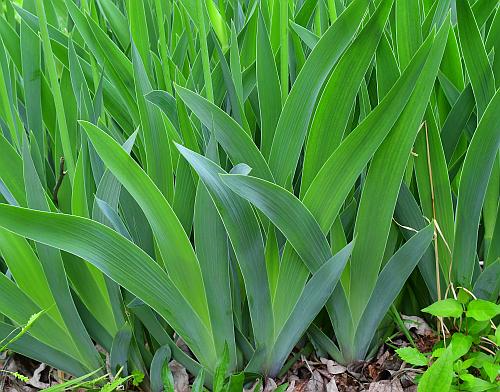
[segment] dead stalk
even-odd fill
[[[59,173],[56,184],[55,185],[53,189],[52,198],[55,205],[57,206],[59,205],[58,194],[60,188],[62,184],[64,177],[67,172],[67,171],[64,170],[64,165],[65,161],[63,156],[60,159],[59,169]]]

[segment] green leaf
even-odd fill
[[[150,387],[152,392],[162,392],[164,387],[162,378],[162,374],[164,366],[170,360],[171,354],[171,349],[167,346],[162,346],[157,349],[153,357],[150,368]]]
[[[42,212],[4,205],[0,205],[0,225],[29,238],[74,254],[93,264],[111,278],[148,304],[167,320],[168,322],[183,338],[201,362],[208,367],[213,366],[215,355],[211,330],[183,296],[166,272],[144,252],[123,237],[107,227],[84,218],[61,214]],[[122,263],[127,259],[127,264]]]
[[[18,341],[12,343],[9,348],[14,351],[33,359],[41,362],[43,361],[49,365],[74,375],[88,377],[89,371],[83,365],[66,353],[64,349],[59,351],[44,343],[40,340],[28,334],[24,334]],[[12,335],[13,326],[0,321],[0,340]],[[92,372],[92,375],[100,371],[100,368]]]
[[[463,166],[458,194],[455,223],[455,236],[453,254],[453,274],[457,282],[467,287],[471,286],[476,253],[479,223],[487,186],[500,145],[500,113],[498,109],[500,105],[500,93],[497,92],[489,104],[480,121],[468,148]]]
[[[414,366],[427,366],[429,361],[427,357],[421,353],[416,348],[412,347],[406,347],[395,350],[396,352],[402,360]]]
[[[34,314],[46,310],[31,327],[30,334],[42,343],[52,348],[52,350],[63,352],[75,362],[80,362],[78,353],[66,330],[56,318],[47,311],[51,308],[41,309],[34,301],[3,274],[0,274],[0,286],[3,294],[0,300],[0,312],[10,319],[16,325],[23,326],[27,324]],[[5,340],[12,338],[12,330],[16,327],[10,326],[10,335],[5,336]],[[83,364],[79,366],[84,367],[88,370]]]
[[[142,62],[146,69],[147,74],[149,71],[150,58],[149,54],[150,50],[150,45],[148,33],[148,24],[146,20],[145,7],[144,0],[138,0],[131,2],[127,2],[128,22],[130,30],[130,36],[132,41],[132,48],[135,47],[142,60]]]
[[[285,236],[310,270],[315,272],[318,268],[331,258],[331,253],[329,245],[318,224],[312,215],[305,207],[300,200],[280,186],[255,177],[243,175],[231,175],[222,176],[224,183],[228,185],[231,190],[250,202],[267,216]]]
[[[223,50],[226,50],[229,46],[229,31],[228,27],[226,23],[222,17],[216,5],[213,1],[206,1],[202,2],[205,4],[207,9],[211,24],[221,44]],[[224,6],[224,3],[220,3]]]
[[[433,2],[434,3],[431,9],[427,13],[427,15],[422,25],[422,30],[424,35],[428,34],[432,28],[438,28],[441,26],[449,12],[451,0],[438,0]]]
[[[412,230],[421,230],[427,223],[417,202],[407,186],[403,183],[401,186],[396,206],[394,219],[400,224],[407,228],[401,231],[405,239],[411,238],[416,233]],[[436,285],[436,267],[434,254],[434,250],[429,248],[422,257],[418,265],[421,274],[433,301],[438,300],[438,289]],[[445,290],[444,277],[440,276],[441,290]]]
[[[451,387],[453,375],[453,359],[451,350],[449,347],[442,356],[440,356],[424,374],[421,378],[418,385],[419,390],[427,392],[439,392],[448,391]]]
[[[490,320],[500,314],[500,304],[480,299],[475,299],[470,302],[467,307],[466,313],[467,317],[470,317],[478,321],[483,321]]]
[[[234,366],[236,359],[236,347],[234,334],[233,313],[231,295],[229,252],[228,252],[229,242],[224,225],[205,185],[200,181],[196,191],[196,199],[194,207],[194,237],[197,257],[199,261],[204,280],[213,331],[217,331],[214,337],[217,352],[220,357],[226,347],[231,361],[231,370]],[[217,150],[208,153],[213,156],[217,154]]]
[[[178,149],[183,156],[197,172],[210,194],[223,222],[235,253],[243,278],[248,301],[253,333],[256,345],[256,349],[265,352],[271,349],[274,332],[274,324],[270,290],[268,282],[263,240],[258,221],[256,216],[250,205],[235,194],[227,187],[219,175],[226,174],[224,170],[214,162],[177,144]]]
[[[399,59],[400,68],[403,69],[408,65],[415,52],[421,44],[422,37],[419,2],[409,0],[396,0],[395,10],[396,18],[396,27],[395,25],[396,35],[397,51]]]
[[[462,306],[459,301],[450,298],[448,299],[440,300],[421,310],[424,312],[429,313],[437,317],[446,317],[459,318],[463,315],[463,310]]]
[[[389,0],[381,3],[366,25],[351,45],[346,50],[327,81],[317,104],[311,126],[309,131],[305,154],[302,178],[301,192],[305,193],[318,171],[332,153],[342,141],[352,107],[362,81],[374,55],[393,4],[393,0]],[[331,109],[335,104],[335,110]]]
[[[74,41],[71,39],[68,46],[69,59],[71,83],[74,90],[77,101],[79,111],[85,119],[89,120],[95,123],[97,122],[97,117],[94,112],[89,89],[75,49]]]
[[[329,245],[319,226],[311,214],[295,196],[279,186],[254,177],[237,175],[223,176],[224,182],[230,186],[232,190],[248,200],[264,213],[283,233],[289,242],[283,253],[282,265],[287,262],[300,263],[299,255],[311,272],[315,273],[332,257]],[[275,328],[278,332],[287,323],[298,301],[302,301],[302,295],[308,274],[307,270],[295,269],[295,273],[282,277],[281,270],[278,285],[276,291],[275,307],[276,311]],[[335,312],[335,302],[332,298],[328,303],[327,308],[331,315]]]
[[[115,3],[111,0],[98,0],[98,4],[103,13],[110,25],[113,32],[118,39],[122,47],[125,48],[129,47],[130,43],[130,35],[128,25],[128,20],[122,13]]]
[[[251,134],[247,120],[244,113],[242,101],[243,89],[241,84],[242,82],[241,77],[237,80],[237,76],[233,75],[220,46],[216,41],[215,46],[217,51],[224,80],[233,114],[233,116],[241,127],[249,134]],[[231,58],[233,58],[233,52],[238,50],[231,44]],[[240,71],[240,66],[238,63],[238,71]]]
[[[204,380],[204,371],[202,368],[201,370],[193,383],[191,391],[194,392],[203,392],[204,390],[203,386]],[[161,392],[161,391],[162,390],[158,391]]]
[[[268,159],[276,127],[281,111],[280,83],[271,45],[265,24],[261,13],[259,13],[259,20],[257,30],[256,77],[259,103],[261,126],[261,144],[260,149],[264,157]]]
[[[468,353],[471,347],[473,342],[473,338],[458,332],[453,334],[451,341],[451,350],[453,355],[452,358],[454,362]]]
[[[166,392],[175,392],[174,385],[174,381],[172,373],[170,369],[168,361],[166,361],[163,366],[162,375],[163,386],[163,390]]]
[[[320,267],[313,275],[307,283],[301,295],[294,308],[283,327],[278,333],[271,358],[270,376],[276,376],[279,372],[296,343],[305,332],[321,309],[330,298],[350,255],[354,244],[350,243],[334,256]]]
[[[452,155],[459,142],[460,137],[472,114],[475,105],[473,92],[471,87],[469,84],[461,93],[450,111],[441,129],[441,136],[443,147],[447,162],[449,163],[452,157]]]
[[[434,349],[432,353],[432,357],[434,358],[438,358],[442,356],[446,351],[447,349],[444,347],[441,347]]]
[[[214,386],[213,388],[214,392],[223,392],[224,388],[224,383],[229,366],[229,351],[227,345],[224,348],[222,356],[219,361],[215,371],[214,380]]]
[[[378,277],[375,288],[361,317],[356,331],[354,337],[353,345],[357,349],[357,358],[363,358],[367,353],[374,335],[382,320],[391,305],[395,300],[415,267],[431,242],[433,234],[433,226],[430,224],[409,239],[402,247],[397,250],[384,267]]]
[[[425,116],[426,122],[423,129],[417,137],[414,147],[414,152],[418,155],[414,160],[415,173],[422,212],[425,217],[433,217],[438,223],[440,232],[436,239],[437,245],[437,259],[447,283],[450,268],[453,245],[454,229],[454,215],[451,188],[445,156],[441,142],[438,125],[432,111],[428,109]]]
[[[457,17],[458,31],[465,65],[469,76],[476,101],[478,114],[478,118],[482,117],[484,112],[490,101],[495,94],[495,79],[488,58],[486,50],[473,14],[468,1],[459,1],[457,4]]]
[[[163,346],[168,346],[171,351],[172,357],[184,366],[191,374],[196,375],[201,371],[201,367],[199,363],[181,349],[176,344],[169,335],[153,310],[139,299],[135,299],[130,303],[128,304],[128,308],[133,312],[148,330],[151,335],[157,342]],[[164,355],[164,360],[157,359],[158,369],[158,386],[161,382],[161,373],[164,361],[170,361],[170,356],[167,351]]]
[[[488,376],[490,382],[494,383],[500,373],[500,364],[496,364],[487,362],[483,364],[483,368]]]
[[[227,386],[227,392],[239,392],[243,390],[244,390],[245,377],[245,373],[243,372],[239,372],[241,373],[234,374],[230,376]]]
[[[377,88],[379,102],[381,102],[387,93],[393,86],[400,75],[400,71],[396,56],[390,44],[387,33],[383,35],[377,48],[376,56]]]
[[[117,210],[121,191],[121,185],[117,178],[107,169],[102,176],[96,190],[92,212],[92,219],[109,226],[110,222],[104,215],[98,205],[98,199],[107,203],[112,210]],[[135,142],[139,129],[132,133],[122,147],[130,154]]]
[[[314,107],[322,86],[334,66],[354,36],[368,6],[368,0],[354,0],[322,37],[308,58],[289,94],[278,122],[269,158],[269,165],[278,185],[284,185],[289,179],[296,167]]]
[[[264,213],[285,236],[288,242],[283,251],[281,266],[293,263],[298,269],[294,270],[294,274],[282,275],[281,268],[275,294],[275,328],[280,329],[288,317],[300,295],[310,272],[316,272],[319,267],[331,258],[331,251],[326,238],[315,219],[298,198],[278,185],[251,176],[235,175],[223,176],[223,181],[236,193],[247,200]],[[306,268],[302,265],[301,261],[305,264]]]
[[[430,53],[433,43],[433,37],[429,37],[424,43],[416,54],[412,62],[383,101],[371,112],[366,119],[353,130],[344,140],[336,151],[331,155],[317,175],[303,198],[304,203],[318,221],[324,232],[327,232],[337,216],[350,190],[361,172],[392,128],[406,105],[416,86],[420,86],[413,95],[412,103],[416,102],[422,87],[429,82],[430,77],[426,74],[424,66],[427,60],[427,56],[438,56],[439,54],[435,49]],[[352,157],[352,151],[357,151],[356,156]]]
[[[486,300],[493,301],[497,298],[500,292],[500,282],[498,278],[500,274],[500,259],[497,258],[497,260],[486,267],[481,273],[474,284],[474,288],[473,292],[478,298]]]
[[[324,332],[320,330],[318,326],[312,323],[308,330],[308,335],[313,343],[329,354],[334,360],[339,362],[342,361],[342,354],[337,346]]]
[[[172,162],[170,150],[170,141],[163,122],[160,110],[154,105],[146,100],[144,96],[153,90],[146,71],[146,67],[141,58],[137,49],[132,45],[132,53],[136,99],[138,105],[141,122],[141,128],[144,142],[146,157],[146,171],[155,184],[165,196],[167,200],[171,203],[173,198],[174,186]],[[142,0],[138,0],[133,3],[142,3]]]
[[[222,110],[210,102],[199,95],[189,90],[176,85],[176,92],[185,103],[208,129],[212,129],[217,140],[227,153],[234,165],[241,163],[245,163],[251,167],[255,175],[267,179],[272,179],[271,173],[264,158],[246,131],[234,120]]]
[[[0,232],[0,252],[18,287],[29,296],[41,308],[49,308],[53,303],[54,299],[50,291],[48,282],[41,265],[34,251],[27,240],[1,227]]]
[[[0,134],[0,164],[3,169],[0,172],[0,177],[4,185],[13,197],[18,205],[26,206],[26,196],[24,187],[23,172],[23,166],[21,158],[14,148],[3,135]]]
[[[301,39],[304,43],[306,45],[312,50],[316,45],[320,39],[316,34],[300,25],[290,20],[289,22],[290,26],[294,31]]]
[[[172,207],[187,234],[191,232],[193,224],[193,217],[195,214],[195,202],[197,189],[195,179],[197,179],[197,175],[190,167],[188,163],[181,159],[178,159],[177,170],[175,174],[175,192]]]
[[[488,391],[488,390],[492,391],[498,388],[498,383],[491,383],[487,381],[477,377],[475,377],[471,374],[464,374],[459,377],[465,382],[461,385],[465,390],[470,391],[477,392]]]
[[[40,264],[41,264],[52,294],[63,321],[76,347],[81,354],[82,360],[86,362],[90,369],[102,366],[101,360],[90,338],[78,313],[72,298],[69,284],[61,253],[57,250],[46,246],[42,244],[36,244],[36,247]],[[35,168],[28,149],[27,140],[25,140],[23,146],[23,160],[25,185],[28,207],[44,211],[50,211],[50,206],[47,200],[46,195]],[[78,182],[76,171],[73,184],[75,187]],[[35,278],[30,275],[29,279]]]
[[[238,41],[238,35],[235,26],[233,22],[231,22],[231,34],[230,57],[230,64],[231,74],[235,88],[237,97],[241,105],[244,101],[243,92],[243,87],[242,72],[240,56]],[[248,125],[245,118],[246,127]],[[244,116],[244,113],[241,114]]]
[[[200,316],[206,326],[210,326],[207,301],[200,267],[193,249],[186,234],[168,202],[153,182],[127,152],[107,134],[95,126],[86,122],[82,122],[82,127],[86,132],[99,155],[105,164],[138,203],[146,216],[155,235],[165,268],[179,290]]]
[[[359,320],[374,287],[381,264],[400,187],[413,145],[421,126],[421,122],[427,106],[444,50],[450,24],[449,19],[437,34],[435,46],[423,73],[422,84],[418,85],[411,98],[392,130],[374,155],[368,170],[360,199],[354,232],[357,240],[351,259],[351,282],[349,299],[355,323]],[[384,198],[377,204],[377,208],[373,208],[373,202],[383,194]],[[387,166],[390,161],[390,170]]]
[[[43,130],[41,98],[41,50],[39,36],[23,21],[21,25],[20,37],[21,41],[21,51],[23,75],[26,112],[28,123],[28,129],[34,133],[39,148],[43,149],[45,137]]]
[[[64,0],[70,16],[89,49],[96,58],[97,62],[103,67],[105,67],[106,73],[112,83],[104,87],[109,93],[104,95],[109,99],[114,99],[121,113],[125,107],[129,113],[125,113],[138,123],[139,115],[137,109],[137,104],[133,99],[134,85],[133,68],[132,63],[106,33],[100,27],[93,19],[86,16],[76,5],[72,0]],[[64,42],[64,34],[61,40]],[[109,67],[108,64],[114,64]]]
[[[159,107],[172,123],[176,129],[179,129],[179,122],[177,110],[176,105],[176,99],[169,93],[165,91],[159,90],[154,90],[150,92],[144,97],[149,101]]]
[[[0,347],[0,351],[4,352],[7,348],[7,347],[11,345],[17,341],[30,330],[33,325],[46,311],[47,310],[43,310],[39,312],[32,315],[29,319],[25,325],[20,328],[19,332],[11,337],[8,337],[8,341],[4,339],[0,341],[1,346]]]
[[[128,375],[128,368],[127,363],[132,336],[132,331],[128,323],[124,323],[124,324],[118,331],[114,337],[112,345],[110,352],[109,362],[111,371],[115,376],[119,374],[121,369],[124,375]]]
[[[87,202],[87,194],[85,185],[84,160],[84,154],[87,154],[81,149],[76,162],[73,185],[72,189],[71,198],[71,214],[89,218],[89,210]]]
[[[44,53],[44,57],[51,86],[51,90],[53,95],[56,108],[57,121],[59,129],[59,133],[69,176],[70,182],[74,181],[73,180],[75,165],[73,154],[73,147],[71,144],[67,121],[65,113],[65,109],[58,78],[55,60],[53,54],[49,36],[44,4],[42,0],[36,0],[37,13],[40,19],[40,30]]]

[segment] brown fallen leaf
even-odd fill
[[[307,385],[308,381],[306,380],[297,380],[295,387],[292,391],[295,392],[305,392],[306,390]]]
[[[411,316],[401,315],[405,326],[408,330],[412,331],[421,336],[425,336],[433,334],[433,330],[430,327],[426,322],[426,321],[419,317],[415,316]]]
[[[347,368],[343,366],[338,364],[332,360],[331,360],[324,358],[320,358],[321,362],[325,365],[326,365],[328,373],[332,375],[341,374],[347,371]]]
[[[272,392],[276,390],[277,389],[277,385],[275,381],[273,379],[269,378],[268,378],[265,383],[265,386],[263,392]]]
[[[28,384],[40,389],[45,389],[51,386],[50,385],[50,384],[42,382],[41,383],[41,378],[42,372],[46,369],[47,365],[43,363],[41,363],[38,368],[34,371],[33,375],[28,382]]]
[[[397,380],[386,380],[375,382],[370,384],[369,391],[367,392],[404,392],[404,391],[399,380],[395,379]]]
[[[378,381],[381,370],[381,369],[380,365],[376,363],[372,364],[371,363],[367,365],[367,371],[370,378],[374,381]]]
[[[339,392],[339,390],[336,383],[335,378],[332,377],[331,379],[326,386],[326,392]]]
[[[19,386],[13,387],[15,386],[9,386],[3,391],[6,392],[33,392],[34,390],[34,389],[27,386]]]
[[[314,370],[310,379],[307,383],[304,392],[324,392],[325,390],[325,383],[320,373],[316,370]]]
[[[363,390],[362,385],[358,380],[353,377],[353,376],[346,372],[339,375],[335,376],[335,380],[337,384],[339,391],[346,392],[358,392],[362,390]]]
[[[174,386],[175,392],[189,392],[189,377],[187,372],[185,368],[181,364],[174,360],[172,360],[169,364],[170,369],[174,380]]]
[[[177,346],[188,355],[191,356],[192,354],[188,346],[181,337],[177,337],[176,341],[175,341]]]

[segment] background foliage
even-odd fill
[[[457,287],[465,287],[478,297],[496,302],[500,288],[500,226],[498,222],[500,183],[500,93],[500,14],[497,0],[286,0],[79,0],[2,0],[0,8],[0,314],[0,339],[7,338],[35,314],[44,311],[30,329],[9,347],[13,350],[81,377],[105,364],[94,343],[110,353],[111,370],[126,376],[134,370],[145,373],[144,388],[161,389],[161,365],[172,356],[195,375],[203,368],[207,385],[212,385],[220,358],[227,352],[228,373],[277,375],[294,347],[309,344],[343,364],[370,357],[393,326],[384,318],[391,304],[412,315],[435,300],[455,297]],[[190,349],[188,354],[175,343],[180,337]]]

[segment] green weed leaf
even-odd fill
[[[492,302],[479,299],[470,302],[467,307],[466,315],[478,321],[485,321],[493,319],[496,316],[500,314],[500,304],[496,304]]]
[[[453,359],[451,350],[447,349],[442,356],[441,355],[424,374],[420,380],[418,387],[418,392],[441,392],[448,391],[451,386],[453,375]]]
[[[454,299],[447,299],[438,301],[421,310],[424,312],[429,313],[437,317],[447,317],[458,318],[462,315],[463,311],[462,304],[461,306],[460,302]]]
[[[402,360],[412,365],[417,366],[426,366],[429,362],[426,356],[419,352],[417,348],[411,347],[405,347],[396,350],[396,352]]]

